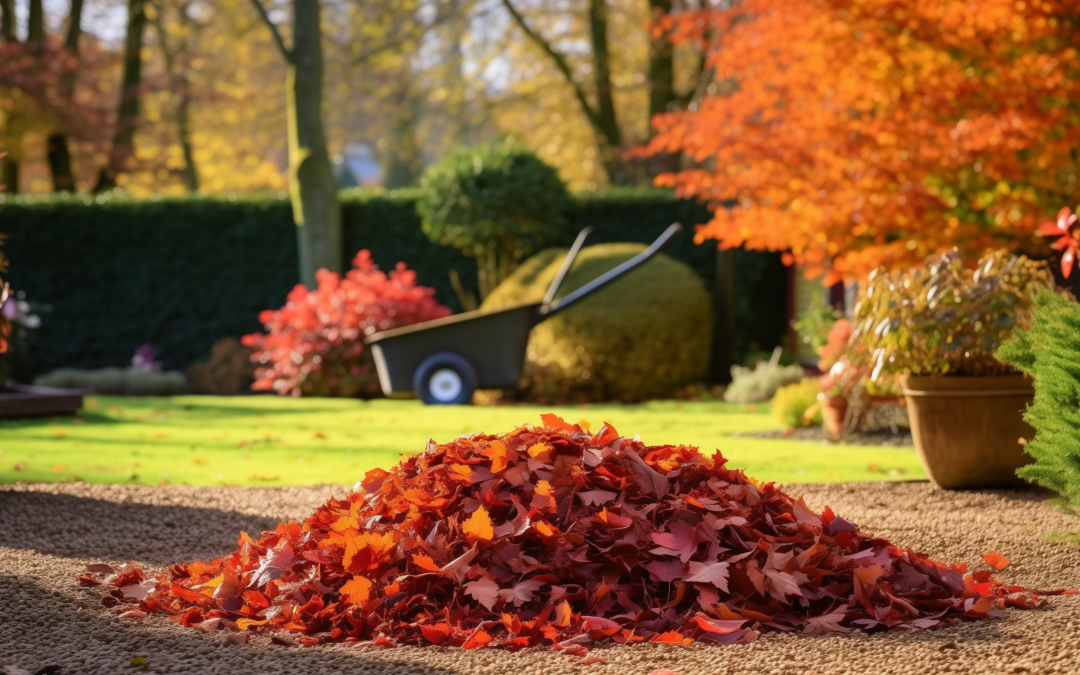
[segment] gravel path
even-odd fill
[[[557,654],[426,648],[373,649],[335,645],[306,649],[271,646],[261,637],[242,647],[221,644],[221,637],[186,629],[158,615],[145,620],[120,620],[101,607],[96,589],[79,588],[73,581],[87,563],[137,561],[149,567],[219,556],[232,550],[240,529],[256,532],[273,527],[279,518],[301,519],[341,487],[269,488],[219,488],[17,484],[0,487],[0,673],[16,675],[59,664],[62,674],[123,672],[296,674],[351,673],[418,675],[464,674],[573,675],[590,673],[647,675],[655,669],[669,669],[677,675],[851,673],[1080,673],[1080,595],[1053,598],[1046,610],[1010,611],[1006,619],[965,624],[944,630],[814,637],[769,634],[748,645],[674,647],[651,645],[593,650],[608,664],[581,665],[581,660]],[[1080,519],[1063,513],[1039,492],[993,491],[948,493],[921,482],[792,486],[789,492],[805,495],[812,508],[829,506],[867,531],[941,559],[980,562],[977,554],[995,549],[1014,561],[1000,578],[1033,587],[1080,588],[1080,546],[1074,543],[1046,543],[1047,535],[1080,531]],[[146,669],[132,669],[131,659],[146,656]]]

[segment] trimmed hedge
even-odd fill
[[[236,200],[208,197],[137,200],[74,198],[22,198],[0,205],[0,233],[6,234],[5,250],[12,263],[6,278],[44,311],[32,347],[32,372],[42,373],[59,368],[96,368],[127,365],[136,346],[150,342],[167,369],[179,369],[205,358],[215,339],[259,331],[258,311],[279,307],[298,278],[295,233],[287,198],[274,196],[244,197]],[[343,191],[345,259],[366,247],[384,270],[402,260],[418,273],[418,283],[434,287],[440,301],[458,311],[460,307],[449,282],[448,271],[456,268],[465,286],[475,286],[476,262],[453,249],[432,244],[421,230],[414,190],[384,192]],[[621,190],[576,196],[567,215],[571,237],[586,224],[596,228],[588,243],[651,242],[670,222],[679,221],[689,228],[710,218],[707,209],[658,190]],[[777,254],[737,251],[735,356],[776,345],[785,330],[786,274]],[[710,243],[696,246],[690,233],[684,233],[665,252],[695,269],[715,298],[717,249]]]

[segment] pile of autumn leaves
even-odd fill
[[[685,445],[647,447],[605,425],[594,435],[553,415],[543,415],[543,427],[527,426],[496,436],[476,434],[428,448],[391,471],[372,470],[347,500],[331,499],[302,524],[284,523],[254,540],[243,532],[236,551],[215,561],[179,564],[153,579],[129,564],[116,571],[95,565],[90,572],[111,573],[104,602],[128,617],[164,612],[183,625],[209,630],[228,629],[238,643],[250,632],[273,634],[275,642],[291,644],[290,632],[306,645],[342,640],[383,645],[426,644],[517,649],[542,646],[580,655],[596,642],[749,642],[763,629],[812,633],[909,627],[930,628],[996,615],[1003,607],[1033,608],[1040,600],[1034,593],[999,583],[985,570],[969,574],[963,564],[946,565],[860,533],[855,525],[826,510],[819,516],[771,484],[759,484],[725,465],[719,452],[711,460]],[[987,556],[987,563],[1002,568],[1007,560]],[[100,583],[89,573],[83,583]]]

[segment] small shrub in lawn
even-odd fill
[[[800,381],[805,375],[803,368],[796,364],[785,366],[780,364],[781,348],[777,347],[769,361],[760,361],[752,368],[736,365],[731,368],[732,381],[725,391],[724,398],[727,402],[740,403],[752,403],[770,400],[780,387]]]
[[[401,262],[387,276],[373,263],[369,251],[361,250],[353,260],[353,268],[344,277],[324,269],[316,273],[317,288],[311,291],[299,284],[289,293],[286,304],[278,310],[265,310],[259,317],[268,332],[245,335],[241,343],[255,350],[254,358],[259,364],[253,389],[275,391],[282,395],[372,397],[380,395],[374,364],[362,341],[365,336],[380,331],[447,316],[451,311],[434,299],[434,289],[416,285],[416,275]]]
[[[775,419],[789,429],[793,429],[822,424],[822,417],[818,400],[818,396],[821,390],[817,380],[813,378],[805,378],[796,383],[783,386],[778,389],[771,401],[771,408]],[[807,415],[811,408],[815,409],[811,414]]]

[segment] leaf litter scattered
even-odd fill
[[[710,460],[689,446],[647,446],[606,424],[594,434],[547,413],[541,426],[526,425],[500,435],[471,434],[442,445],[429,441],[424,453],[408,458],[392,471],[372,470],[346,499],[332,498],[302,523],[287,522],[255,539],[242,532],[235,552],[213,561],[178,564],[151,578],[136,566],[90,565],[79,582],[108,589],[101,602],[126,619],[162,612],[181,624],[210,632],[228,630],[226,641],[242,645],[251,633],[269,634],[277,645],[293,644],[284,634],[294,633],[305,646],[337,641],[383,646],[428,644],[463,647],[550,648],[582,657],[597,643],[747,643],[764,631],[796,631],[809,634],[939,627],[1002,615],[1005,608],[1031,609],[1045,603],[1043,596],[1073,591],[1034,591],[996,581],[989,570],[969,571],[965,563],[945,564],[868,535],[827,507],[819,515],[772,483],[761,483],[727,467],[719,451]],[[982,557],[997,571],[1010,561],[993,551]]]

